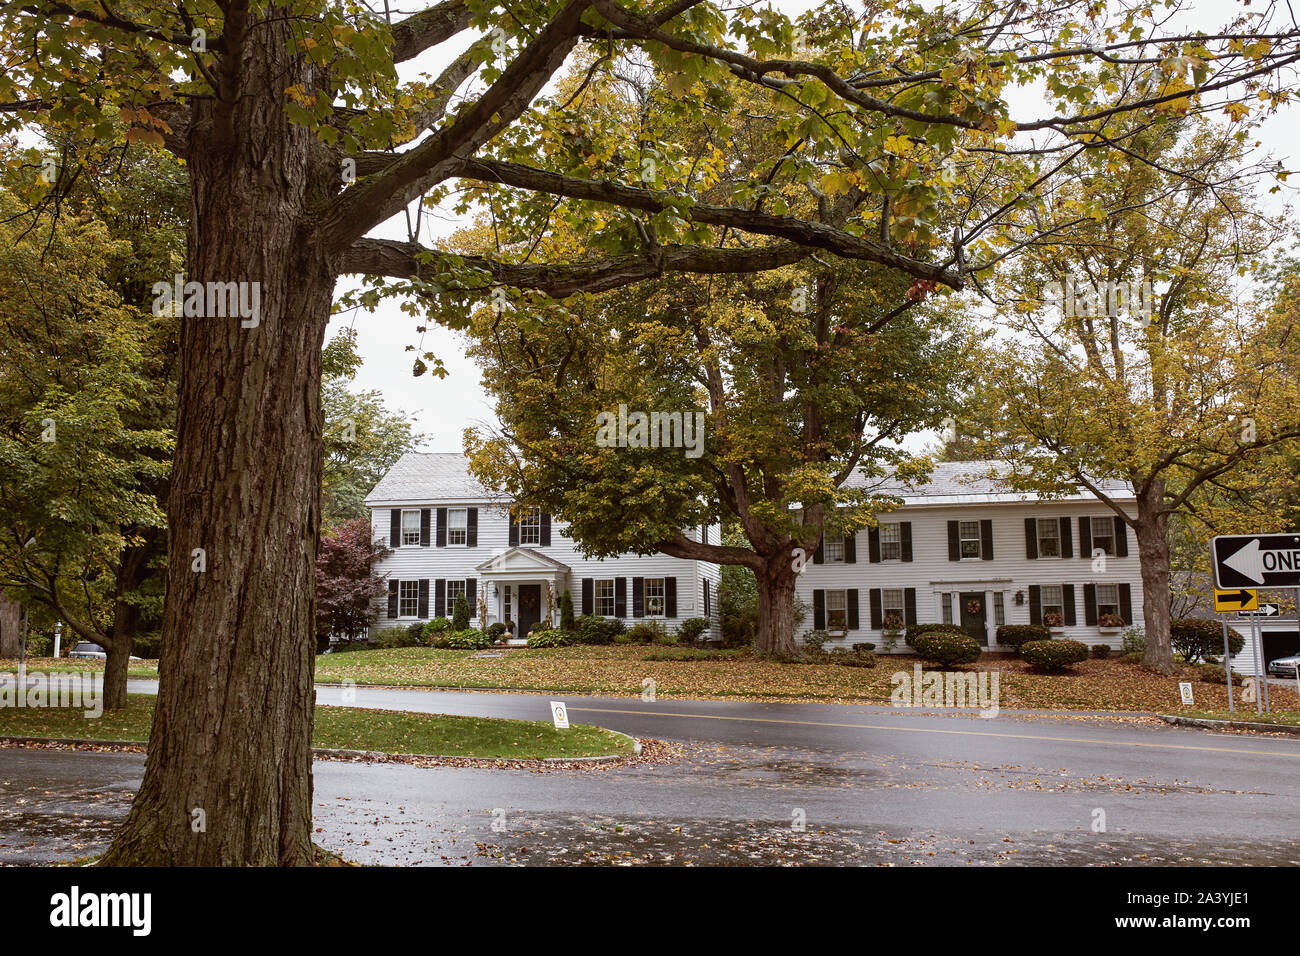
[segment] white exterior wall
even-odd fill
[[[1136,544],[1132,531],[1128,531],[1128,557],[1106,556],[1104,572],[1094,571],[1091,558],[1081,558],[1078,517],[1113,519],[1113,512],[1101,503],[1071,499],[1063,501],[1001,503],[972,502],[944,505],[909,505],[879,517],[880,522],[911,521],[913,561],[896,560],[870,564],[868,530],[856,534],[856,563],[808,563],[797,582],[797,596],[808,608],[798,633],[813,629],[813,590],[859,589],[859,627],[829,646],[873,641],[878,652],[883,650],[883,632],[871,629],[869,589],[916,588],[916,623],[936,623],[944,620],[938,596],[945,591],[953,595],[953,623],[961,623],[960,592],[982,592],[989,649],[998,649],[992,593],[1002,592],[1006,624],[1030,624],[1029,585],[1074,585],[1077,625],[1065,628],[1059,637],[1119,648],[1122,632],[1102,634],[1098,627],[1085,625],[1083,584],[1130,584],[1133,624],[1142,625],[1142,592]],[[1027,558],[1025,523],[1027,518],[1070,518],[1073,558]],[[992,519],[993,560],[965,559],[950,562],[947,525],[950,520],[971,521]],[[900,636],[896,650],[903,653],[909,650]],[[1024,604],[1015,604],[1015,593],[1024,592]]]
[[[391,509],[430,509],[430,544],[399,546],[376,565],[376,573],[398,581],[427,579],[431,583],[428,615],[388,617],[386,597],[377,600],[378,614],[372,632],[388,627],[407,625],[436,616],[434,580],[475,578],[479,592],[493,573],[476,570],[479,565],[510,550],[508,509],[505,505],[485,501],[451,501],[426,499],[372,507],[372,532],[375,538],[388,544]],[[557,576],[553,620],[558,625],[560,597],[567,588],[573,602],[575,616],[582,616],[582,579],[626,578],[627,615],[621,619],[629,625],[639,620],[661,620],[670,632],[684,619],[704,616],[702,582],[710,581],[710,633],[716,638],[720,633],[716,591],[720,573],[716,564],[661,555],[626,555],[601,560],[582,557],[573,541],[566,536],[567,523],[551,517],[551,545],[530,544],[521,546],[569,567],[569,573]],[[676,613],[675,617],[633,618],[632,578],[676,578]],[[461,545],[437,546],[437,508],[478,508],[477,547]],[[477,602],[470,608],[473,627],[481,627],[504,619],[504,583],[493,596],[490,580],[487,584],[488,621],[479,622]],[[718,544],[721,529],[710,527],[708,541]],[[517,605],[512,606],[512,619],[518,620]],[[444,616],[451,617],[452,609],[448,605]],[[698,541],[698,532],[687,535]],[[546,607],[543,589],[542,610]]]

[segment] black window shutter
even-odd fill
[[[1118,586],[1120,605],[1120,615],[1126,624],[1131,625],[1133,621],[1131,593],[1131,585],[1128,583],[1120,583]]]
[[[847,625],[848,629],[852,629],[856,630],[860,627],[859,618],[859,590],[855,588],[853,589],[848,589],[846,593]]]
[[[390,516],[390,533],[389,544],[391,548],[398,548],[401,544],[401,509],[391,509]]]
[[[632,580],[632,595],[633,603],[632,616],[636,618],[644,617],[644,579],[640,577],[634,577]]]
[[[398,598],[399,582],[391,579],[388,583],[387,617],[391,619],[398,617]]]
[[[427,619],[429,615],[429,579],[419,579],[418,586],[418,616],[423,619]]]
[[[709,543],[709,525],[701,525],[700,543],[706,545]]]
[[[540,545],[548,547],[551,545],[551,514],[543,512],[540,517]]]
[[[1062,584],[1063,606],[1063,615],[1066,626],[1075,626],[1077,621],[1074,586],[1071,584]]]
[[[711,582],[707,579],[703,581],[703,604],[705,617],[711,617]]]
[[[816,548],[813,553],[812,559],[814,564],[820,564],[824,563],[824,552],[822,546],[822,538],[819,538]]]
[[[1098,611],[1096,597],[1096,585],[1091,583],[1085,583],[1083,588],[1085,611],[1085,624],[1088,626],[1096,626],[1098,623]]]
[[[844,557],[845,563],[856,563],[856,532],[851,534],[846,535],[844,539]]]
[[[980,522],[981,526],[981,556],[983,560],[994,560],[993,545],[993,536],[992,523],[991,519],[985,519]]]
[[[821,589],[814,589],[813,594],[813,622],[815,630],[824,630],[826,626],[825,601],[825,592]]]
[[[512,512],[509,515],[509,534],[508,543],[510,547],[517,547],[519,544],[519,529],[518,516]]]
[[[585,616],[594,614],[594,582],[592,578],[583,578],[581,584],[581,614]]]
[[[882,628],[883,622],[882,599],[881,589],[877,588],[873,588],[869,590],[869,611],[871,628],[878,630]]]
[[[1124,557],[1128,556],[1127,525],[1121,517],[1115,515],[1114,520],[1115,552],[1116,556],[1120,557]]]
[[[618,576],[615,580],[615,616],[619,618],[627,618],[626,588],[626,578]]]
[[[466,521],[466,539],[468,547],[477,547],[478,520],[478,509],[474,507],[467,508]]]
[[[1091,518],[1087,516],[1083,516],[1079,518],[1079,550],[1081,558],[1088,559],[1092,558],[1092,543]]]
[[[1041,595],[1040,586],[1036,585],[1029,585],[1029,591],[1030,613],[1030,623],[1036,625],[1042,625]]]
[[[434,608],[436,617],[446,617],[446,594],[445,579],[435,579],[435,593]]]
[[[1061,547],[1061,553],[1063,558],[1073,558],[1072,523],[1068,517],[1061,517],[1059,520]]]
[[[868,539],[869,563],[879,563],[881,560],[880,538],[879,527],[868,529]]]
[[[436,547],[445,547],[447,543],[447,508],[441,507],[436,509]],[[421,540],[422,546],[428,547],[430,542],[429,527],[430,509],[423,509],[421,516]]]
[[[900,548],[901,560],[904,562],[912,562],[913,558],[912,533],[912,525],[910,521],[900,522]]]
[[[947,522],[948,541],[949,561],[959,561],[961,556],[960,549],[959,522],[955,520],[951,520]]]
[[[476,578],[466,578],[465,585],[466,598],[471,617],[478,618],[478,608],[476,582]]]
[[[908,626],[913,626],[917,624],[916,604],[916,588],[907,588],[904,590],[905,608],[905,624]]]
[[[677,616],[677,600],[676,577],[668,577],[664,579],[665,603],[665,617],[674,618]]]
[[[1039,559],[1036,520],[1035,518],[1027,518],[1023,520],[1025,525],[1026,559]]]

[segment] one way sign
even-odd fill
[[[1300,587],[1300,534],[1262,534],[1256,535],[1217,536],[1212,539],[1212,560],[1216,586],[1223,589],[1248,587]]]

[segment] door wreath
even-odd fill
[[[982,602],[979,600],[969,600],[966,607],[967,612],[973,616],[982,612]]]
[[[536,609],[538,602],[538,596],[533,592],[529,591],[521,593],[520,598],[520,605],[521,609],[530,611]]]

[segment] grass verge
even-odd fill
[[[316,707],[313,743],[316,748],[374,751],[393,754],[420,754],[487,759],[523,760],[560,757],[569,758],[632,754],[633,744],[628,738],[590,725],[572,725],[568,731],[559,731],[550,723],[487,718],[478,718],[337,707]],[[82,710],[66,708],[0,708],[0,735],[146,742],[149,736],[154,702],[153,695],[130,695],[126,709],[104,712],[100,718],[87,718]]]
[[[1203,719],[1296,726],[1300,726],[1300,711],[1271,711],[1261,715],[1256,712],[1252,703],[1248,708],[1240,704],[1232,714],[1225,708],[1221,710],[1179,710],[1176,716]]]

